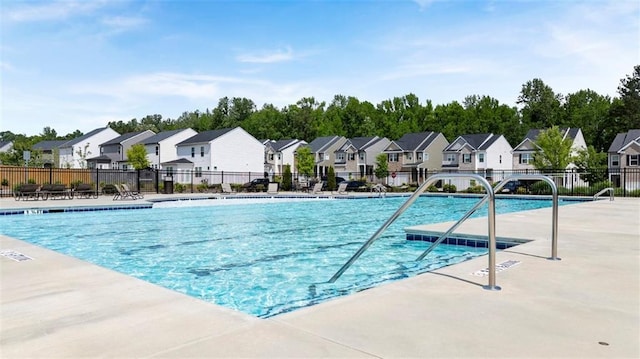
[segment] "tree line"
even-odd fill
[[[160,114],[149,115],[139,120],[108,122],[108,126],[120,133],[124,133],[149,129],[156,132],[185,128],[191,128],[199,132],[240,126],[258,139],[301,139],[309,142],[320,136],[338,135],[350,138],[364,136],[379,136],[395,140],[407,133],[429,131],[442,132],[447,139],[452,141],[459,135],[479,133],[503,134],[513,147],[520,143],[529,129],[542,129],[554,127],[581,127],[586,142],[597,152],[606,152],[617,133],[640,128],[640,65],[636,65],[632,73],[620,80],[617,97],[611,98],[588,89],[565,95],[557,93],[540,79],[536,78],[523,84],[515,106],[509,106],[488,95],[469,95],[461,102],[456,101],[434,106],[430,100],[420,101],[417,95],[411,93],[403,96],[385,100],[375,105],[352,96],[337,95],[328,103],[317,100],[313,97],[305,97],[293,104],[280,108],[267,103],[259,109],[251,99],[236,97],[219,99],[216,108],[185,112],[176,119],[164,118]],[[59,137],[54,129],[46,127],[40,135],[33,136],[17,135],[8,131],[0,132],[0,140],[14,141],[14,153],[0,154],[1,163],[21,165],[23,151],[40,141],[72,138],[83,134],[79,130]]]

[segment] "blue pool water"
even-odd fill
[[[257,204],[205,205],[208,201],[197,201],[199,205],[186,207],[182,202],[165,203],[150,209],[46,214],[35,216],[22,215],[2,216],[0,226],[2,234],[17,238],[205,300],[259,317],[269,317],[374,286],[384,282],[401,279],[485,254],[487,250],[460,246],[441,245],[423,261],[414,261],[431,243],[407,241],[403,228],[418,224],[443,222],[458,219],[477,202],[477,198],[422,197],[393,224],[378,241],[373,244],[335,284],[316,284],[326,282],[407,198],[388,198],[287,201],[283,200]],[[496,202],[496,213],[504,213],[551,206],[551,200],[526,200],[500,199]],[[476,216],[486,216],[486,205]],[[226,203],[238,203],[227,199]]]

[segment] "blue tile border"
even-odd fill
[[[488,238],[479,236],[477,237],[452,235],[443,240],[440,244],[445,244],[478,248],[488,248]],[[413,233],[408,232],[406,235],[406,240],[415,241],[425,241],[433,243],[441,236],[436,233],[429,234]],[[496,238],[496,249],[505,249],[528,242],[527,240],[507,238]]]
[[[145,209],[149,209],[153,207],[153,203],[146,203],[148,204],[124,205],[100,206],[90,207],[68,207],[34,208],[3,210],[0,209],[0,216],[17,215],[35,215],[55,213],[78,212],[100,211],[123,210]]]

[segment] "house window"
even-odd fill
[[[455,163],[456,161],[456,155],[454,154],[446,154],[446,161],[450,163]]]
[[[122,166],[122,170],[125,171],[129,170],[128,169],[128,165],[127,164],[123,164]]]
[[[463,163],[471,163],[471,154],[467,153],[463,154]]]
[[[204,157],[204,146],[201,146],[200,149],[200,153],[201,157]]]
[[[174,173],[174,171],[173,167],[166,167],[166,175],[172,177]]]
[[[533,161],[533,155],[530,153],[522,153],[524,154],[520,154],[520,159],[519,163],[522,164],[531,164]]]
[[[640,162],[640,155],[636,154],[637,155],[628,155],[627,158],[627,162],[628,166],[639,166]]]
[[[268,157],[269,159],[269,161],[273,161],[274,159],[274,154],[272,153],[270,153]]]
[[[348,160],[351,161],[355,161],[356,155],[355,153],[349,153],[348,156]]]
[[[478,156],[478,162],[480,163],[484,163],[484,157],[485,157],[484,153],[479,153]]]
[[[318,153],[318,157],[319,161],[322,161],[324,158],[324,153]]]
[[[195,148],[193,147],[191,147],[191,156],[192,158],[195,157]]]
[[[611,166],[614,167],[618,167],[619,165],[619,155],[612,155],[611,158]]]
[[[277,154],[277,159],[280,160],[282,159],[282,154],[280,153]]]
[[[158,156],[159,154],[159,146],[155,146],[155,155]]]
[[[345,156],[344,152],[338,152],[340,153],[336,153],[336,162],[345,162]]]
[[[198,177],[202,177],[202,167],[195,167],[195,175],[193,175],[197,178]]]
[[[360,152],[359,157],[360,161],[363,162],[366,160],[366,153],[364,152]]]
[[[406,161],[410,161],[413,160],[413,153],[405,153],[405,159]]]
[[[421,152],[417,153],[417,161],[421,161],[419,162],[423,161],[423,154],[424,153]]]
[[[102,147],[100,147],[100,154],[104,154],[104,148]]]
[[[398,154],[396,153],[392,153],[388,154],[388,162],[398,162]]]
[[[121,152],[121,148],[122,147],[118,146],[117,151],[118,154],[122,153]]]
[[[501,165],[502,161],[502,155],[499,155],[499,162]]]

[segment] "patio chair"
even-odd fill
[[[121,185],[123,190],[129,194],[133,199],[144,199],[143,194],[138,191],[131,190],[128,184],[124,183]]]
[[[312,194],[317,194],[322,193],[322,189],[323,183],[321,182],[319,182],[315,184],[312,190]]]
[[[40,190],[42,194],[46,194],[47,196],[53,198],[70,199],[74,198],[70,190],[66,188],[65,184],[44,184]]]
[[[129,191],[125,190],[123,185],[113,184],[114,188],[118,191],[114,194],[113,200],[123,200],[129,198],[134,200],[138,199]]]
[[[272,194],[277,194],[278,192],[278,183],[269,183],[267,191],[267,193]]]
[[[347,183],[345,182],[339,184],[337,191],[338,194],[347,194]]]
[[[235,194],[236,192],[236,191],[232,189],[229,183],[222,183],[221,185],[222,193],[225,194]]]
[[[74,197],[81,198],[98,198],[98,194],[97,190],[95,190],[91,184],[81,183],[74,188],[73,193]]]
[[[48,197],[48,193],[40,190],[41,186],[37,184],[23,184],[19,186],[14,194],[15,196],[15,200],[17,201],[21,199],[26,200],[32,198],[35,200],[41,198],[45,201]]]

